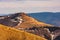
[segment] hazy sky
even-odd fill
[[[60,12],[60,0],[0,0],[0,13],[9,13],[22,12],[30,13],[33,12]]]

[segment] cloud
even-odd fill
[[[45,2],[33,1],[28,1],[24,2],[0,2],[0,7],[13,7],[11,8],[18,7],[60,7],[60,3],[59,5],[60,2]]]
[[[54,12],[60,12],[60,2],[52,1],[20,1],[16,2],[0,2],[0,13],[8,13],[21,12],[28,12],[26,13],[33,12],[43,12],[47,11],[51,12],[49,11]]]
[[[15,0],[18,1],[60,1],[60,0]]]

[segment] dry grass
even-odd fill
[[[46,40],[46,39],[36,35],[32,34],[19,30],[15,29],[16,28],[12,28],[2,25],[0,25],[0,40]]]
[[[35,26],[38,27],[43,27],[48,26],[49,27],[54,25],[47,24],[43,22],[38,21],[35,19],[27,15],[23,14],[21,14],[22,20],[23,18],[23,23],[22,23],[19,25],[15,27],[17,28],[21,27],[22,28],[27,28]]]

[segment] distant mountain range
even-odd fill
[[[56,26],[60,26],[60,12],[52,13],[54,12],[39,12],[37,13],[30,13],[27,15],[31,16],[39,21],[46,22],[44,23],[52,24]]]

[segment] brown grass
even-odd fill
[[[12,28],[2,25],[0,25],[0,40],[46,40],[46,39],[36,35],[28,33],[24,31],[18,30],[14,28]]]
[[[38,21],[35,19],[27,15],[23,14],[21,14],[22,20],[23,18],[23,23],[19,24],[21,25],[16,26],[16,28],[20,28],[18,27],[23,28],[27,28],[35,26],[36,27],[44,27],[46,26],[50,27],[54,25],[47,24],[43,22],[39,21]]]

